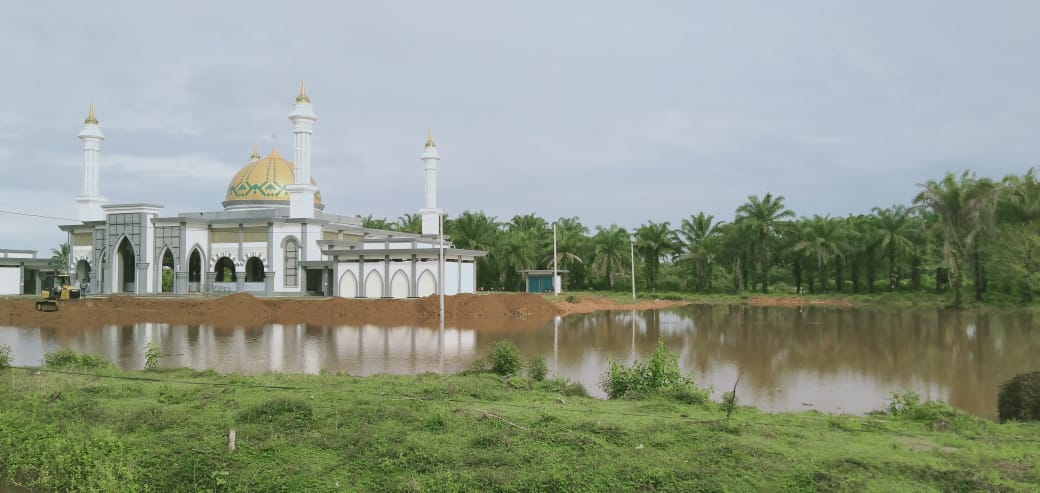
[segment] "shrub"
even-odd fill
[[[145,361],[144,369],[154,369],[158,367],[159,360],[162,356],[161,350],[157,344],[151,341],[146,344],[146,350],[144,355]]]
[[[1009,380],[1002,385],[998,394],[998,416],[1001,423],[1009,420],[1030,421],[1040,421],[1040,370],[1028,373],[1019,374]]]
[[[933,421],[943,418],[949,418],[957,415],[958,411],[945,402],[939,401],[928,401],[922,402],[920,397],[917,393],[910,391],[902,393],[892,392],[884,407],[883,412],[893,416],[908,418],[917,421]]]
[[[690,397],[694,395],[703,395],[705,402],[708,398],[707,391],[698,388],[692,378],[684,376],[679,368],[677,355],[666,350],[663,341],[659,340],[656,350],[648,361],[636,361],[629,367],[610,361],[610,367],[601,380],[600,385],[611,400],[637,394],[682,395],[684,400],[699,400],[699,397]]]
[[[107,368],[112,364],[103,358],[87,354],[81,355],[70,349],[65,349],[55,352],[45,354],[44,359],[45,367],[52,368],[73,368],[88,369]]]
[[[0,345],[0,370],[6,369],[11,367],[11,350],[10,346],[6,345]]]
[[[527,374],[530,379],[536,382],[540,382],[544,381],[548,373],[548,369],[544,357],[540,356],[536,356],[529,361],[527,368]]]
[[[491,371],[500,375],[509,375],[514,374],[520,371],[522,367],[522,361],[518,349],[511,341],[505,340],[500,340],[493,345],[488,358],[490,363]]]

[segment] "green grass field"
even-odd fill
[[[1040,424],[1000,424],[956,412],[944,405],[894,406],[900,412],[862,417],[815,414],[769,414],[739,407],[730,419],[717,403],[691,405],[660,398],[608,401],[586,398],[574,385],[559,381],[535,383],[518,377],[505,378],[489,374],[352,377],[348,376],[271,374],[249,377],[188,370],[127,372],[110,367],[65,370],[0,369],[0,481],[43,491],[750,491],[1038,491],[1040,481]],[[235,429],[237,450],[229,452],[228,433]]]

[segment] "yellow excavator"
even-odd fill
[[[79,299],[81,295],[79,288],[71,284],[69,276],[62,274],[47,277],[44,282],[44,288],[41,294],[42,299],[36,302],[35,307],[37,311],[50,312],[58,311],[59,308],[58,301],[73,300]]]

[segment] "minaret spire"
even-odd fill
[[[78,136],[82,143],[83,155],[83,173],[82,194],[75,199],[78,205],[78,218],[82,221],[100,220],[104,218],[101,206],[105,200],[99,195],[99,165],[100,145],[104,138],[94,113],[93,104],[91,103],[82,129]]]
[[[439,235],[439,217],[441,213],[436,204],[437,184],[436,179],[439,155],[432,137],[432,130],[428,130],[428,138],[423,152],[420,157],[424,164],[425,184],[425,194],[424,207],[418,211],[422,218],[422,235]]]
[[[314,218],[314,197],[317,187],[311,184],[311,139],[314,123],[317,118],[312,108],[310,99],[307,95],[303,81],[301,81],[300,91],[289,118],[292,122],[293,128],[295,183],[285,186],[290,196],[289,215],[293,218]]]
[[[251,157],[251,162],[255,162],[261,158],[260,154],[259,154],[257,145],[254,145],[254,146]]]

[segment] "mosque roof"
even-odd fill
[[[289,194],[285,186],[295,183],[295,167],[293,163],[286,160],[276,150],[272,150],[267,156],[260,158],[254,149],[254,159],[238,171],[230,181],[223,204],[224,209],[242,207],[288,206],[289,200]],[[325,207],[321,202],[320,192],[316,191],[314,195],[314,204],[317,209],[321,210]],[[316,182],[311,178],[310,183],[316,186]]]

